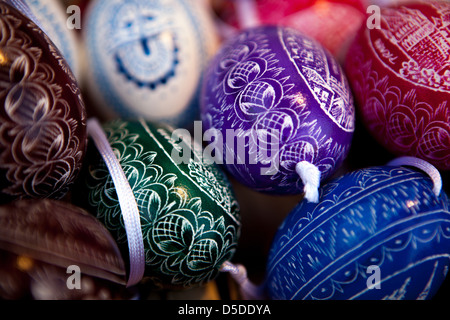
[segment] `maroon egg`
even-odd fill
[[[0,299],[19,299],[27,297],[35,299],[80,299],[84,298],[97,299],[105,298],[110,299],[115,298],[120,293],[124,293],[126,270],[124,262],[116,243],[108,231],[99,221],[82,209],[62,201],[46,199],[17,200],[0,207]],[[76,271],[79,275],[78,279],[74,276]]]
[[[422,158],[442,170],[450,170],[450,25],[449,21],[450,11],[450,2],[427,1],[392,7],[386,7],[381,10],[380,29],[363,27],[349,50],[346,62],[346,71],[355,96],[356,104],[368,130],[384,148],[398,155],[408,155]]]
[[[85,152],[87,141],[85,108],[78,85],[65,60],[45,33],[31,21],[14,8],[4,3],[0,3],[0,202],[24,198],[61,198],[68,192],[80,169]]]

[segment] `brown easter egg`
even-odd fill
[[[76,80],[62,55],[43,31],[30,20],[13,7],[1,2],[0,7],[0,204],[16,199],[29,198],[61,198],[68,192],[80,169],[87,142],[85,107]]]
[[[0,206],[0,275],[0,299],[17,299],[27,297],[35,299],[76,299],[90,296],[95,299],[101,288],[112,287],[124,288],[126,271],[123,259],[113,238],[103,225],[95,218],[81,209],[73,205],[62,201],[48,199],[21,200]],[[115,294],[103,292],[98,298],[105,297],[112,298]],[[76,271],[80,275],[78,284],[75,275]]]

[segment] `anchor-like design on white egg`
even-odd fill
[[[118,71],[126,77],[128,81],[134,82],[138,87],[146,87],[154,90],[158,86],[166,84],[169,79],[175,76],[176,67],[179,63],[178,54],[179,51],[171,18],[163,12],[163,8],[153,4],[150,6],[140,1],[130,1],[125,3],[119,4],[116,8],[116,15],[114,20],[114,24],[117,30],[113,38],[112,44],[109,50],[114,60],[115,65]]]

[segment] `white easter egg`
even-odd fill
[[[209,57],[214,53],[216,46],[216,36],[211,17],[203,1],[193,0],[163,0],[151,1],[97,0],[89,7],[85,35],[89,72],[88,77],[89,89],[99,109],[105,112],[101,114],[109,118],[117,115],[129,118],[139,116],[155,121],[163,121],[175,126],[183,126],[194,120],[198,113],[197,96],[202,73]]]

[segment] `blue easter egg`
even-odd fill
[[[385,166],[359,170],[329,182],[320,189],[320,203],[316,204],[302,201],[285,220],[278,230],[269,254],[266,284],[271,299],[373,299],[430,299],[436,292],[444,280],[450,263],[450,224],[449,199],[443,191],[437,197],[433,191],[433,183],[424,173],[404,167]]]

